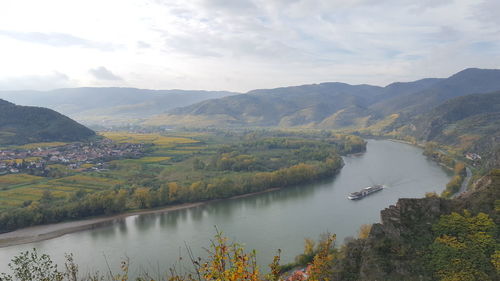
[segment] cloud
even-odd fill
[[[47,45],[55,47],[74,47],[93,48],[98,49],[104,51],[112,51],[117,48],[113,44],[109,44],[97,42],[92,41],[77,37],[70,34],[62,33],[53,33],[31,32],[23,32],[4,30],[0,30],[0,36],[8,37],[16,40],[34,43]]]
[[[151,48],[151,45],[143,41],[137,41],[137,47],[140,48],[144,49],[147,48]]]
[[[491,27],[498,31],[500,30],[500,18],[498,15],[498,11],[500,11],[500,1],[496,0],[484,0],[474,6],[472,13],[472,18],[480,22],[489,27]]]
[[[500,68],[500,17],[496,16],[500,0],[481,0],[473,3],[469,0],[349,0],[191,0],[88,1],[75,3],[62,0],[46,0],[61,8],[57,11],[50,9],[46,2],[31,0],[18,0],[6,7],[0,2],[0,11],[10,11],[0,16],[0,46],[2,46],[0,76],[15,73],[21,75],[28,71],[45,73],[55,68],[73,77],[80,85],[91,86],[124,85],[136,87],[218,89],[244,91],[254,88],[273,87],[330,81],[340,81],[350,83],[369,83],[383,85],[396,80],[412,80],[432,76],[444,77],[468,67]],[[35,8],[28,11],[24,8],[28,2]],[[109,17],[119,4],[120,12]],[[102,66],[113,66],[113,73]]]
[[[114,74],[109,70],[103,66],[100,66],[100,67],[92,69],[89,70],[89,73],[93,75],[96,79],[101,80],[105,80],[116,81],[123,80],[122,78]]]
[[[32,75],[13,77],[6,78],[0,79],[0,90],[50,90],[58,88],[70,87],[74,86],[70,79],[66,74],[58,72],[54,72],[46,75]]]

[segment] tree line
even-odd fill
[[[26,202],[21,206],[0,212],[0,232],[5,232],[28,226],[72,220],[96,216],[115,214],[130,210],[161,207],[176,204],[227,198],[239,195],[262,191],[272,188],[285,188],[333,176],[342,168],[343,162],[339,154],[363,149],[364,142],[354,138],[352,144],[348,138],[341,142],[279,138],[252,140],[232,145],[223,145],[211,156],[199,159],[195,154],[191,160],[194,170],[201,169],[201,173],[208,175],[200,179],[190,180],[187,173],[187,179],[182,181],[163,180],[158,177],[160,170],[152,170],[144,165],[131,171],[128,184],[118,185],[113,189],[88,193],[81,191],[75,192],[65,198],[56,198],[46,191],[40,200]]]

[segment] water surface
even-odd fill
[[[107,272],[106,259],[113,270],[117,269],[121,259],[125,257],[129,258],[134,272],[145,270],[156,272],[158,267],[166,269],[177,261],[179,256],[185,254],[185,245],[189,245],[197,255],[203,254],[202,247],[209,246],[209,240],[215,234],[215,226],[229,237],[244,244],[247,249],[257,249],[259,264],[266,265],[270,262],[277,249],[282,249],[282,262],[289,262],[303,250],[303,239],[307,237],[317,239],[319,235],[328,231],[336,234],[340,243],[348,236],[355,236],[361,224],[379,222],[379,211],[396,202],[398,198],[423,197],[426,192],[443,190],[450,177],[441,167],[425,158],[421,149],[405,144],[384,140],[369,140],[366,153],[360,155],[344,157],[345,165],[341,172],[333,179],[314,184],[309,184],[243,198],[215,202],[193,208],[163,213],[132,216],[99,228],[65,235],[61,237],[41,242],[4,248],[0,248],[0,273],[7,270],[7,262],[21,251],[32,248],[51,255],[56,261],[61,261],[65,253],[73,253],[83,272],[92,269]],[[385,184],[387,188],[358,201],[351,201],[345,198],[348,193],[376,183]]]

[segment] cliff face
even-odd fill
[[[368,238],[364,242],[361,259],[359,280],[429,280],[424,271],[419,270],[423,265],[420,257],[418,253],[419,248],[432,242],[432,224],[436,222],[441,215],[450,213],[452,209],[451,205],[451,201],[439,198],[425,198],[421,199],[400,199],[397,204],[386,209],[381,212],[381,223],[373,225],[372,229]]]
[[[489,175],[480,180],[474,190],[452,200],[440,198],[400,199],[397,204],[381,211],[381,222],[373,225],[368,238],[355,240],[348,243],[343,250],[343,257],[337,265],[337,272],[334,280],[385,281],[413,281],[434,280],[426,266],[424,253],[433,241],[432,225],[436,223],[442,215],[458,212],[467,209],[474,214],[481,212],[488,213],[498,224],[499,218],[495,208],[495,203],[500,197],[500,170],[493,170]]]

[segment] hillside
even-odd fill
[[[320,84],[305,86],[284,88],[267,91],[263,90],[256,91],[246,94],[202,102],[194,105],[169,111],[172,115],[192,115],[215,116],[226,116],[227,120],[233,120],[233,123],[257,126],[292,126],[314,124],[319,122],[338,111],[349,106],[356,106],[365,107],[368,102],[362,97],[380,89],[375,87],[355,86],[344,84],[326,85]]]
[[[307,127],[332,128],[361,127],[367,126],[370,119],[382,117],[376,112],[368,108],[370,105],[381,100],[387,99],[401,94],[412,93],[437,83],[440,79],[426,79],[407,83],[395,83],[385,87],[365,85],[351,85],[343,83],[326,83],[269,89],[254,90],[244,94],[201,102],[190,106],[170,110],[164,115],[156,116],[145,122],[146,125],[198,125],[201,121],[204,125],[221,126],[269,126],[292,127],[296,126]]]
[[[439,232],[445,230],[450,232],[449,236],[456,235],[468,227],[463,221],[474,222],[474,217],[482,212],[481,223],[473,226],[472,233],[480,231],[480,227],[487,224],[483,214],[488,215],[497,226],[500,221],[498,214],[498,198],[500,198],[500,170],[493,170],[479,181],[474,190],[467,193],[456,199],[451,200],[434,197],[418,199],[400,199],[397,204],[389,207],[381,212],[381,222],[373,225],[367,239],[358,239],[348,242],[343,251],[342,259],[337,263],[335,276],[333,280],[430,280],[498,280],[499,274],[487,263],[488,259],[486,252],[491,250],[482,249],[477,256],[470,256],[476,251],[469,241],[463,243],[454,262],[462,265],[457,267],[445,262],[444,267],[450,272],[439,271],[439,266],[443,266],[436,261],[452,259],[453,252],[444,253],[445,247],[441,247],[441,255],[436,255],[436,247],[440,244]],[[455,275],[455,279],[446,279],[439,275],[467,274],[471,272],[475,273],[471,276],[463,276]],[[457,212],[445,221],[443,217],[453,212]],[[480,268],[486,275],[481,276],[479,271],[474,272],[475,268]],[[488,234],[481,232],[481,238],[488,238]],[[498,237],[490,237],[496,242],[498,247]],[[464,213],[464,209],[468,209],[469,215]],[[467,219],[462,219],[458,214],[462,215]],[[436,227],[439,220],[441,225]]]
[[[427,113],[435,107],[448,100],[465,95],[490,92],[500,90],[500,70],[476,69],[467,69],[444,79],[428,78],[412,82],[400,83],[393,83],[385,87],[365,85],[351,85],[343,83],[327,83],[270,89],[253,90],[245,94],[205,101],[188,106],[170,110],[165,114],[156,116],[144,122],[145,125],[209,126],[261,126],[300,127],[330,129],[346,129],[353,130],[366,129],[382,131],[389,131],[410,124],[418,114]]]
[[[371,106],[372,110],[379,112],[385,115],[393,113],[402,113],[410,117],[419,114],[427,112],[436,106],[449,99],[469,94],[486,93],[500,90],[500,70],[494,69],[481,69],[469,68],[455,74],[446,79],[441,80],[424,90],[417,92],[404,94],[385,100],[376,103]]]
[[[427,114],[423,114],[417,117],[414,122],[415,130],[410,133],[418,139],[426,141],[436,141],[453,145],[463,145],[463,142],[477,142],[481,136],[493,136],[500,137],[500,122],[500,91],[486,94],[476,94],[464,96],[452,99],[435,108]]]
[[[135,122],[141,118],[145,118],[162,113],[169,109],[177,107],[185,106],[208,99],[219,98],[235,94],[231,92],[217,91],[195,91],[173,90],[150,90],[131,88],[69,88],[49,91],[0,91],[0,97],[11,101],[17,104],[25,105],[46,107],[57,111],[85,124],[92,125],[120,125]]]
[[[67,117],[52,110],[38,107],[18,106],[4,100],[0,100],[0,144],[4,145],[9,144],[21,144],[37,142],[68,141],[78,141],[96,135],[93,131]]]

